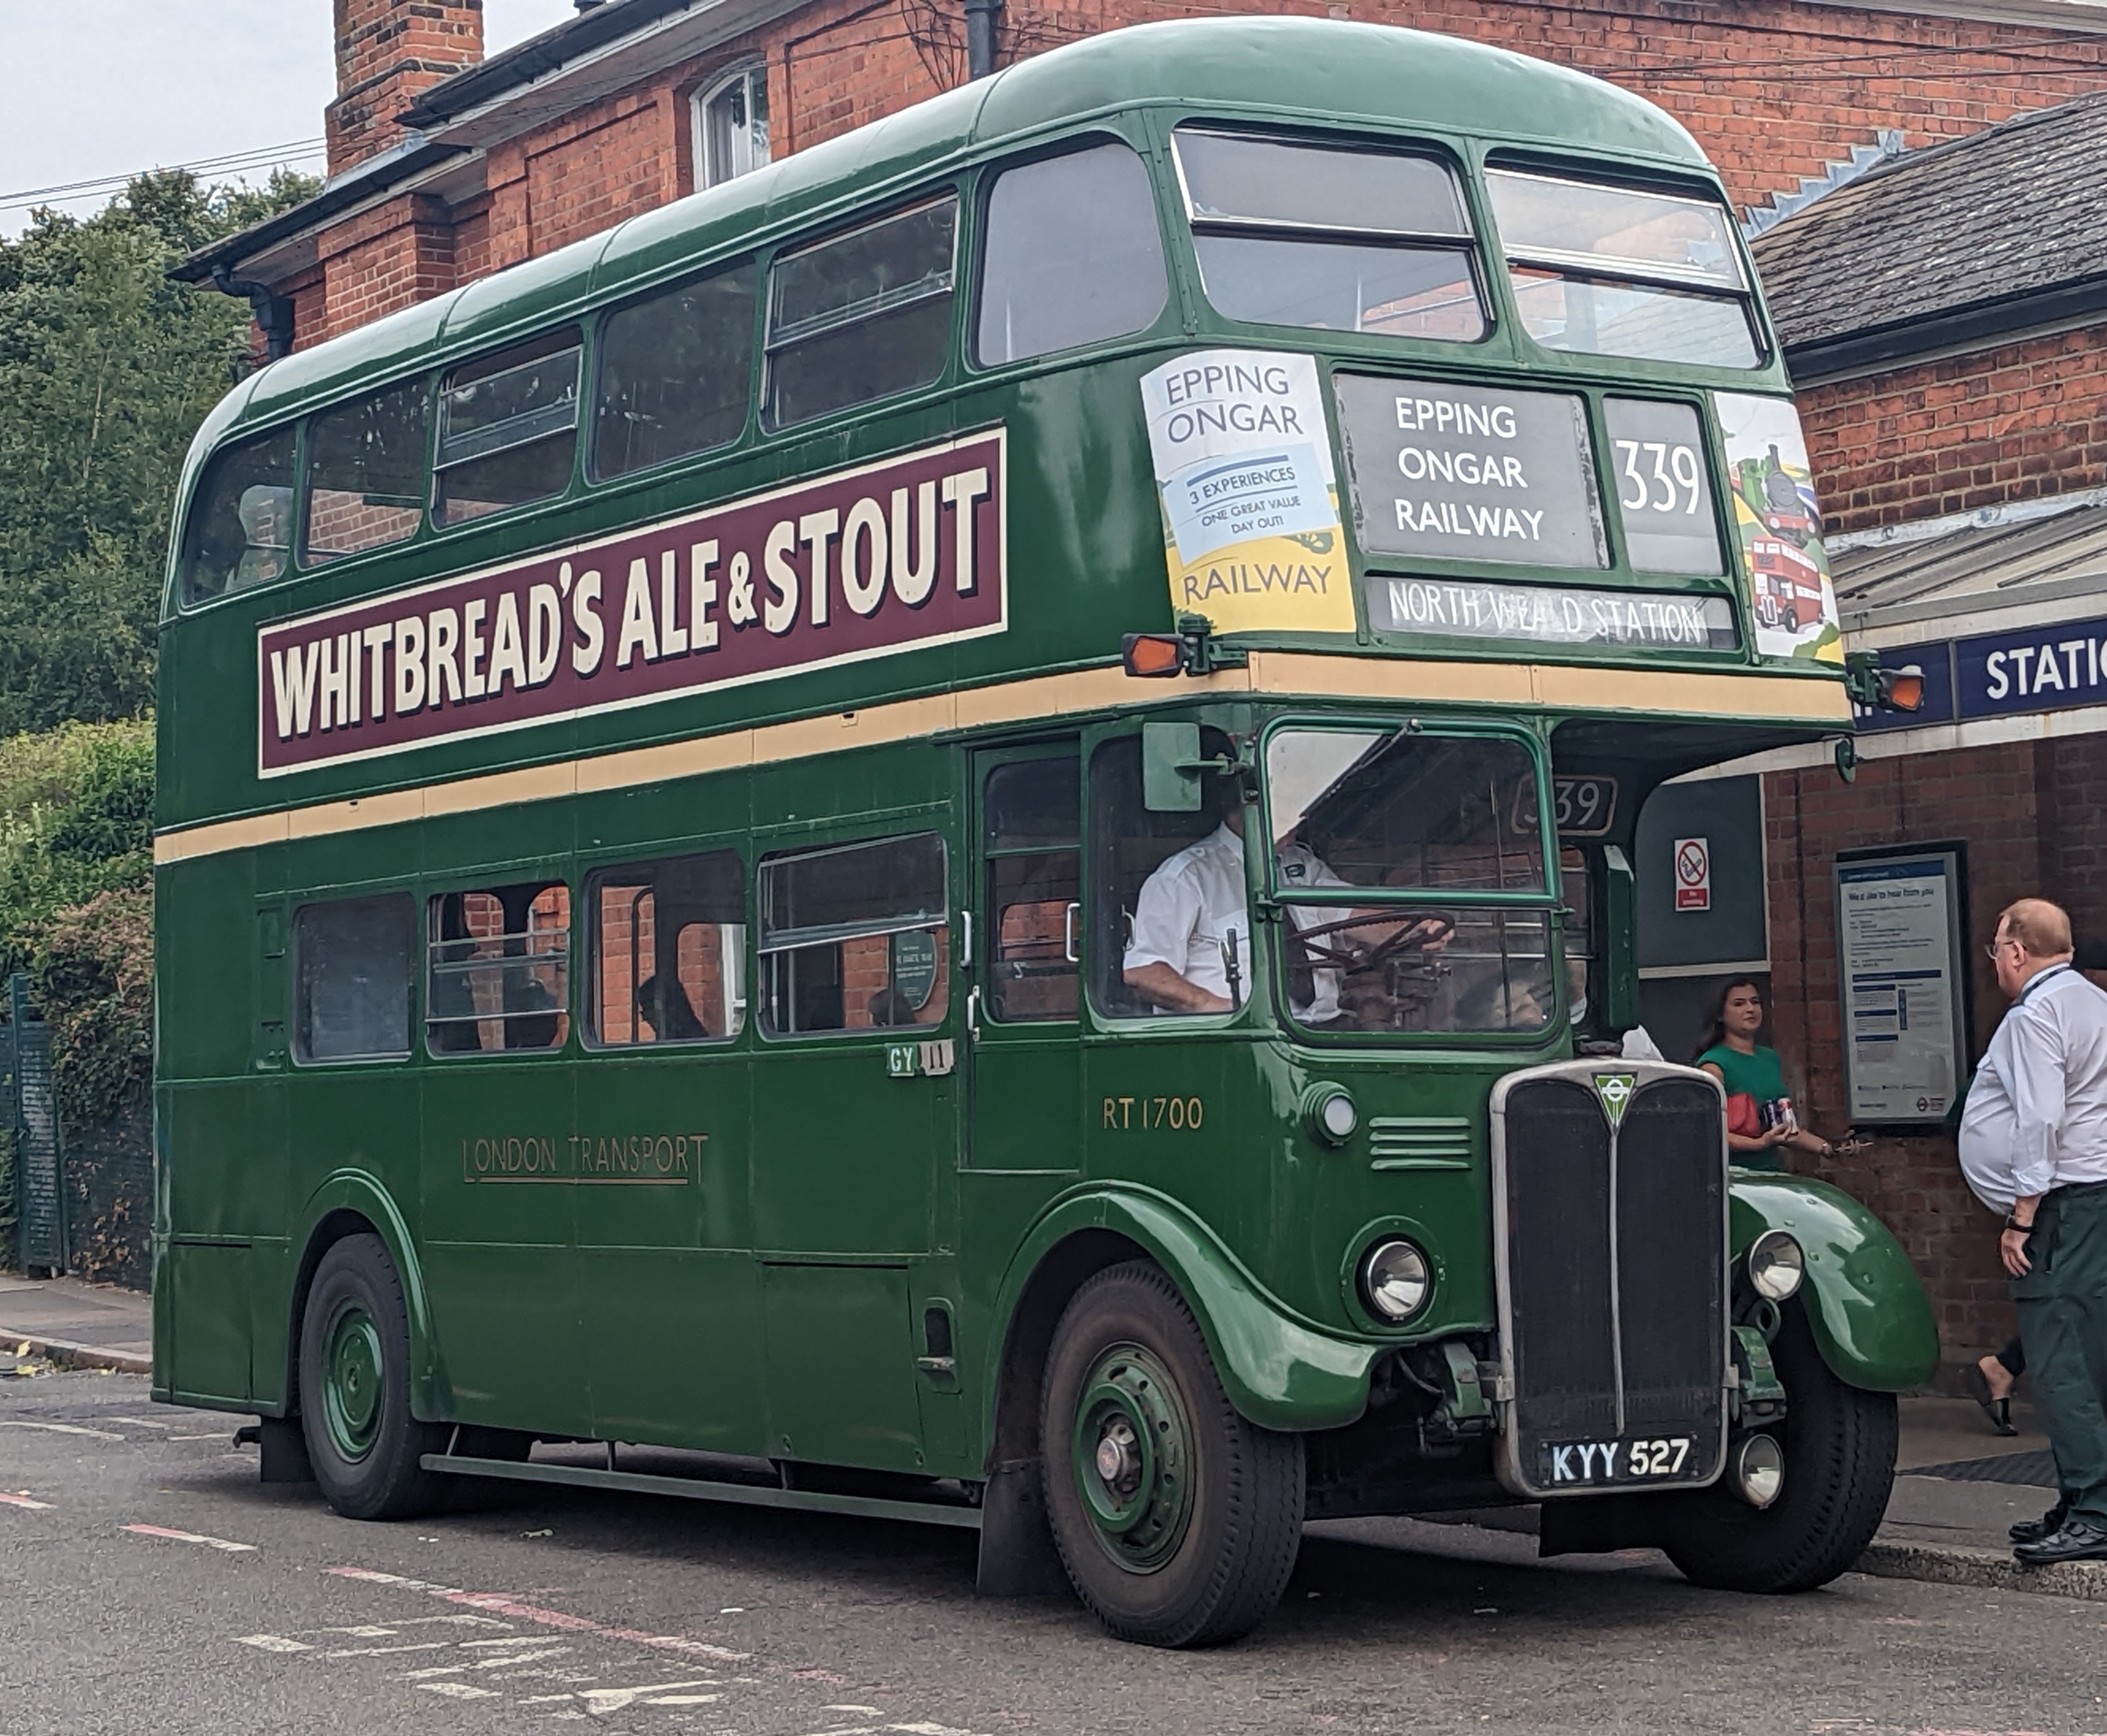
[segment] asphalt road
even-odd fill
[[[1164,1654],[1112,1643],[1071,1603],[977,1601],[969,1533],[631,1496],[527,1489],[502,1506],[387,1526],[340,1521],[308,1488],[260,1486],[253,1451],[231,1447],[232,1419],[151,1405],[143,1379],[79,1373],[0,1381],[0,1734],[519,1732],[552,1721],[624,1732],[768,1736],[1278,1732],[1741,1731],[1850,1736],[1989,1736],[2107,1731],[2107,1606],[1849,1577],[1819,1595],[1767,1600],[1694,1590],[1654,1554],[1539,1565],[1528,1538],[1392,1520],[1312,1526],[1284,1608],[1249,1641],[1213,1653]]]

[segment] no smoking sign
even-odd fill
[[[1708,911],[1710,904],[1710,873],[1709,839],[1700,837],[1677,839],[1673,846],[1675,909],[1678,912]]]

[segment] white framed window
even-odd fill
[[[698,92],[691,101],[699,186],[721,184],[767,164],[770,159],[767,73],[764,61],[745,63]]]

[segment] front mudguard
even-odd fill
[[[1050,1252],[1067,1239],[1089,1231],[1110,1231],[1139,1245],[1170,1276],[1195,1317],[1231,1402],[1250,1422],[1277,1431],[1305,1431],[1342,1426],[1357,1420],[1366,1409],[1372,1366],[1388,1347],[1340,1338],[1300,1319],[1274,1297],[1197,1218],[1168,1197],[1143,1188],[1094,1186],[1057,1200],[1032,1228],[1004,1276],[995,1318],[1009,1322],[1033,1272]],[[996,1384],[992,1364],[983,1390],[992,1395]],[[1007,1329],[994,1335],[997,1357]]]
[[[1935,1318],[1916,1273],[1900,1243],[1874,1213],[1836,1187],[1811,1178],[1735,1170],[1731,1180],[1731,1241],[1737,1262],[1763,1231],[1779,1228],[1794,1236],[1805,1253],[1806,1270],[1801,1294],[1816,1343],[1826,1366],[1843,1383],[1865,1390],[1895,1392],[1927,1384],[1939,1363],[1939,1341]]]

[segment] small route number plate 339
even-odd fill
[[[1545,1443],[1540,1447],[1539,1486],[1549,1489],[1643,1484],[1656,1481],[1673,1481],[1682,1477],[1690,1461],[1694,1441],[1688,1434],[1678,1436]]]

